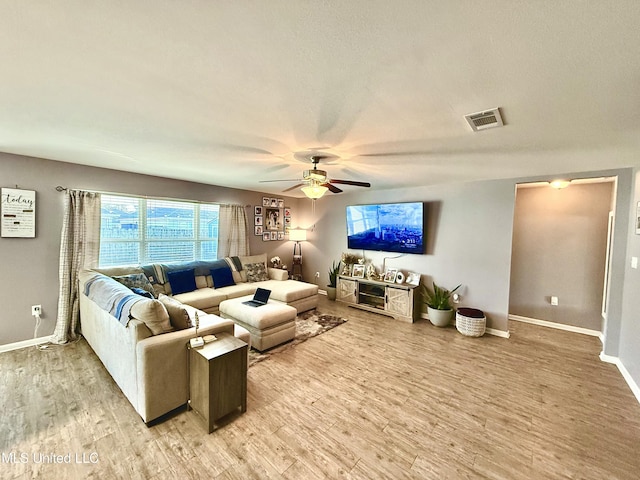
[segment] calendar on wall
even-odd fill
[[[1,236],[7,238],[35,238],[35,229],[36,223],[35,219],[36,197],[36,192],[32,190],[24,190],[15,188],[1,188],[1,207],[0,211],[1,217],[0,222]]]

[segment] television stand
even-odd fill
[[[347,304],[353,307],[389,316],[399,320],[412,323],[419,313],[418,296],[415,291],[416,285],[390,283],[374,280],[344,276],[338,276],[336,300]]]

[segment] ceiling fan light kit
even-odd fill
[[[312,183],[312,184],[305,186],[301,188],[302,192],[310,199],[316,199],[320,198],[328,191],[328,187],[316,183]]]

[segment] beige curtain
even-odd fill
[[[249,239],[247,233],[247,218],[244,206],[240,205],[221,205],[219,213],[219,233],[218,258],[222,258],[229,256],[250,255]]]
[[[68,190],[65,195],[64,206],[64,215],[61,239],[59,266],[59,291],[58,310],[56,326],[51,339],[52,343],[63,344],[78,337],[77,333],[79,316],[78,272],[83,268],[97,267],[98,263],[100,240],[100,193],[72,190]]]

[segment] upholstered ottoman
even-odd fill
[[[251,339],[251,346],[257,350],[263,351],[293,339],[296,331],[295,319],[297,314],[297,309],[279,302],[270,300],[265,306],[254,307],[243,304],[244,301],[252,299],[252,295],[226,300],[220,303],[220,316],[230,320],[249,331]]]

